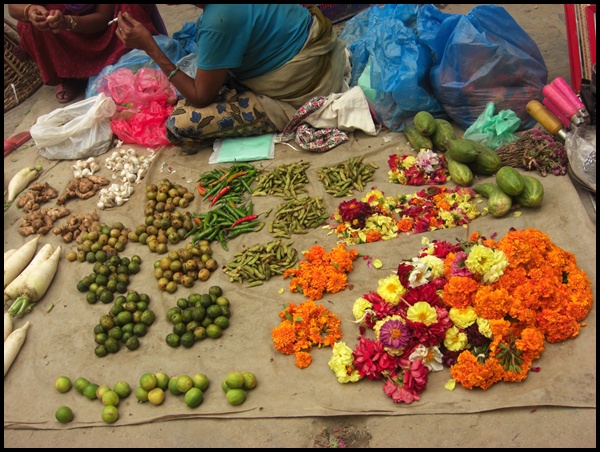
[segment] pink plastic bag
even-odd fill
[[[165,124],[168,117],[173,109],[173,106],[162,107],[157,101],[152,101],[149,105],[143,106],[139,112],[135,113],[128,119],[113,119],[110,124],[112,130],[123,143],[130,144],[138,144],[150,147],[158,147],[171,144],[166,137],[166,129]]]
[[[157,147],[170,144],[166,137],[165,123],[177,100],[177,92],[162,71],[152,68],[142,68],[134,74],[127,68],[120,68],[97,81],[98,92],[112,98],[117,106],[117,111],[111,122],[111,129],[120,140],[127,144],[138,144],[153,147]]]
[[[177,94],[175,88],[167,79],[164,73],[158,69],[150,68],[141,68],[134,74],[129,68],[121,68],[101,78],[97,83],[97,90],[112,98],[117,105],[117,112],[126,109],[134,109],[138,110],[143,106],[148,105],[152,102],[155,101],[164,106],[173,105],[177,102]]]

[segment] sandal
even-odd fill
[[[83,92],[84,81],[75,79],[66,79],[62,84],[58,86],[56,93],[56,98],[59,103],[64,104],[68,103],[72,101]]]

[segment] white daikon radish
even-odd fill
[[[7,203],[12,203],[17,196],[34,180],[38,177],[43,169],[41,165],[37,165],[23,168],[10,179],[7,191]]]
[[[31,323],[28,320],[23,326],[19,328],[14,330],[7,338],[4,342],[4,375],[5,377],[12,364],[16,358],[22,346],[25,341],[28,329]]]
[[[40,234],[38,234],[15,251],[4,263],[4,288],[17,277],[27,266],[35,255],[40,237]]]
[[[59,262],[62,249],[59,245],[49,256],[45,245],[35,257],[25,270],[5,288],[4,295],[5,304],[11,300],[15,300],[8,310],[12,317],[20,317],[26,313],[30,312],[35,305],[45,294],[53,280],[58,267]]]
[[[4,312],[4,340],[5,342],[8,336],[9,336],[13,329],[13,322],[12,317],[8,312]]]

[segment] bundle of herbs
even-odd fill
[[[566,175],[568,166],[568,159],[567,152],[563,144],[555,140],[552,135],[539,128],[534,128],[527,131],[517,140],[500,147],[496,151],[501,160],[503,165],[524,169],[528,171],[537,171],[541,176],[545,177],[550,173],[556,175]]]

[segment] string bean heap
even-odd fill
[[[323,183],[325,187],[325,191],[335,197],[340,197],[353,194],[353,188],[361,192],[367,183],[373,179],[373,174],[378,167],[374,162],[368,163],[363,163],[364,156],[350,158],[344,162],[332,167],[323,167],[317,170],[317,176]]]
[[[278,166],[270,172],[263,173],[257,176],[255,186],[252,196],[262,196],[271,195],[281,197],[288,199],[292,198],[296,198],[298,194],[307,193],[306,185],[309,181],[305,171],[310,167],[310,163],[306,162],[295,162],[297,163],[283,164]]]

